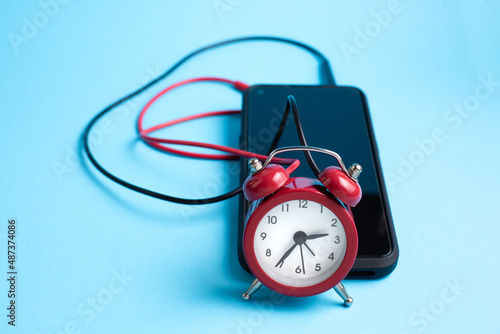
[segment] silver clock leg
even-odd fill
[[[350,297],[342,283],[340,281],[334,288],[334,289],[344,301],[344,305],[348,307],[353,303],[353,301],[352,297]]]
[[[257,279],[255,279],[252,283],[248,289],[244,294],[243,292],[242,298],[246,301],[248,301],[253,293],[259,289],[262,285],[262,283]]]

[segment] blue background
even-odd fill
[[[0,176],[0,269],[0,331],[26,333],[187,333],[305,333],[318,332],[389,333],[498,332],[500,328],[498,300],[500,295],[498,191],[500,79],[500,5],[493,1],[373,1],[364,4],[327,1],[164,1],[111,3],[72,1],[64,3],[3,0],[0,24],[1,129],[0,134],[1,171]],[[344,284],[356,301],[352,308],[344,309],[334,291],[303,299],[276,296],[263,287],[249,304],[239,298],[253,278],[239,268],[233,239],[237,213],[237,199],[214,205],[187,208],[138,195],[105,179],[80,156],[78,140],[87,121],[102,108],[168,68],[183,55],[203,45],[228,38],[257,34],[275,35],[300,40],[319,48],[329,58],[338,84],[355,86],[365,91],[370,106],[401,252],[398,268],[387,278],[375,281],[348,281]],[[209,75],[241,80],[249,84],[270,83],[317,84],[317,62],[308,54],[289,46],[271,43],[247,43],[219,49],[196,58],[151,91],[118,109],[93,134],[93,147],[97,157],[108,168],[129,181],[160,191],[187,197],[210,196],[238,186],[238,176],[229,177],[230,163],[197,161],[159,153],[136,141],[134,123],[138,110],[153,93],[180,79]],[[149,125],[202,111],[241,108],[241,95],[221,85],[199,84],[177,90],[154,106],[145,122]],[[168,130],[168,136],[237,146],[240,122],[237,116],[191,122]],[[7,219],[17,218],[17,328],[7,326]],[[466,105],[470,111],[461,116],[453,111],[454,105]]]

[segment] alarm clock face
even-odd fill
[[[289,287],[307,287],[323,282],[335,273],[343,261],[346,253],[346,233],[343,225],[338,216],[328,207],[310,199],[298,199],[280,203],[267,212],[259,222],[254,235],[253,245],[257,262],[265,274],[278,283]]]

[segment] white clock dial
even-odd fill
[[[254,238],[254,247],[257,260],[264,272],[274,280],[287,286],[300,287],[311,286],[325,281],[338,269],[344,258],[346,250],[346,235],[342,224],[337,216],[325,206],[310,200],[292,200],[278,205],[265,214],[263,218],[259,223]]]

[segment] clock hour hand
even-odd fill
[[[307,244],[308,243],[304,242],[304,246],[310,251],[313,256],[315,256],[314,252],[313,252]]]
[[[295,243],[282,257],[275,266],[276,267],[278,267],[281,263],[281,265],[283,264],[285,259],[290,255],[297,245],[297,243]]]
[[[306,240],[315,239],[329,235],[327,234],[311,234],[313,235],[305,236],[305,238]],[[310,251],[313,256],[315,256],[315,254],[314,253],[306,243],[304,239],[304,244],[309,251]]]
[[[305,244],[306,240],[314,239],[330,235],[328,234],[314,234],[307,236],[303,231],[299,231],[294,234],[293,240],[294,238],[295,243],[282,257],[275,266],[276,267],[281,266],[284,262],[284,261],[293,251],[297,245],[300,245],[301,251],[301,255],[303,258],[302,251],[302,244]],[[310,248],[306,245],[305,245],[312,254],[315,255]]]
[[[330,235],[328,234],[311,234],[313,235],[306,236],[306,240],[321,238],[322,237]]]

